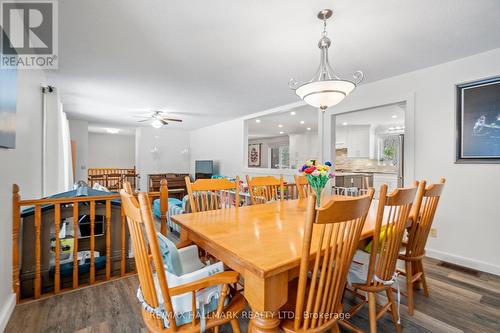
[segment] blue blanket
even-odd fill
[[[159,218],[161,217],[160,208],[160,199],[155,199],[153,203],[153,212],[155,216]],[[171,206],[175,206],[182,207],[182,201],[178,199],[174,198],[168,198],[168,203],[169,207]]]

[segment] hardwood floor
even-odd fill
[[[500,277],[471,270],[465,270],[431,259],[426,259],[425,264],[430,290],[430,297],[426,298],[419,292],[415,292],[415,313],[413,317],[407,316],[406,301],[402,296],[401,319],[404,332],[500,332]],[[138,283],[136,275],[126,278],[53,297],[16,306],[5,332],[9,333],[30,332],[75,332],[79,333],[110,332],[146,332],[139,314],[140,308],[135,296]],[[378,321],[378,332],[393,332],[394,328],[388,314]],[[367,308],[353,319],[353,323],[363,329],[368,331]],[[241,319],[242,332],[246,332],[247,320]],[[231,327],[223,327],[222,332],[231,332]],[[403,291],[405,283],[400,283]]]

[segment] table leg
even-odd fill
[[[244,275],[245,283],[245,296],[252,310],[252,314],[248,331],[254,333],[275,333],[279,332],[279,323],[280,325],[279,312],[280,308],[286,303],[288,290],[288,273],[284,272],[270,277],[262,277],[246,270]]]
[[[279,311],[273,312],[265,311],[267,312],[254,312],[251,320],[249,326],[248,332],[255,333],[275,333],[279,332],[280,319],[279,318]]]

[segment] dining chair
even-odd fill
[[[341,318],[342,306],[342,299],[349,267],[357,247],[374,192],[372,189],[367,195],[353,198],[334,198],[319,208],[315,208],[315,196],[314,192],[308,198],[301,259],[298,278],[290,282],[288,301],[283,310],[294,311],[294,316],[281,322],[281,328],[286,332],[309,332],[318,333],[330,330],[338,332],[338,322]]]
[[[308,181],[306,176],[304,176],[294,175],[295,183],[297,189],[298,197],[300,198],[304,198],[308,197],[309,194],[312,193],[312,189]]]
[[[194,182],[186,175],[185,180],[188,193],[189,203],[193,213],[197,212],[220,209],[239,206],[240,202],[240,184],[239,177],[236,177],[234,181],[231,181],[225,178],[213,179],[199,179]]]
[[[406,297],[407,295],[408,311],[409,315],[413,315],[414,311],[413,291],[415,283],[421,283],[424,295],[428,296],[429,294],[427,282],[425,276],[423,264],[423,258],[425,254],[425,247],[432,225],[433,221],[443,189],[444,189],[445,179],[441,178],[439,183],[432,184],[426,187],[426,181],[421,181],[417,194],[417,198],[413,207],[410,217],[412,224],[408,232],[408,240],[404,247],[404,252],[400,253],[399,259],[405,261],[405,271],[400,272],[406,279],[407,288]]]
[[[349,287],[347,290],[352,292],[355,297],[363,301],[349,309],[348,313],[353,316],[357,313],[368,303],[369,310],[370,332],[375,333],[377,329],[377,320],[390,310],[393,322],[397,332],[401,331],[399,315],[399,303],[395,302],[392,288],[396,285],[399,294],[399,286],[397,278],[396,265],[412,206],[417,190],[418,183],[416,181],[411,188],[396,188],[392,193],[387,194],[387,185],[383,184],[380,189],[373,238],[367,251],[357,250],[349,271]],[[377,311],[376,294],[386,292],[387,303],[380,307],[380,311]],[[353,331],[361,332],[361,330],[345,319],[342,324]],[[364,294],[360,293],[360,289]]]
[[[229,285],[238,282],[238,273],[231,271],[223,271],[222,263],[195,269],[186,270],[182,266],[181,277],[169,271],[166,260],[171,259],[175,251],[175,246],[169,247],[167,252],[163,251],[162,256],[158,233],[155,228],[149,199],[146,193],[139,193],[139,203],[135,196],[122,189],[120,194],[132,242],[140,286],[137,296],[142,305],[142,317],[149,332],[160,333],[188,332],[192,333],[214,328],[217,333],[220,326],[226,323],[230,323],[234,332],[240,332],[239,324],[235,315],[240,313],[247,303],[241,294],[237,292],[230,293]],[[204,276],[198,279],[193,278]]]
[[[271,201],[284,200],[284,180],[282,174],[279,179],[272,176],[259,176],[251,178],[247,174],[246,178],[250,195],[251,205],[266,203]]]

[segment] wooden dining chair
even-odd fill
[[[239,177],[236,177],[234,181],[231,181],[225,178],[213,179],[199,179],[194,182],[186,175],[185,179],[191,211],[192,213],[197,212],[220,209],[239,206],[240,202],[240,184]]]
[[[250,195],[250,199],[252,205],[265,203],[271,201],[284,200],[284,180],[282,174],[279,179],[272,176],[259,176],[250,178],[247,174],[246,178]]]
[[[409,315],[413,315],[414,311],[413,291],[415,283],[421,283],[424,295],[428,297],[429,293],[423,265],[423,258],[425,254],[425,247],[432,225],[433,221],[443,189],[444,189],[445,179],[441,178],[440,182],[427,186],[425,181],[421,181],[417,194],[417,198],[413,207],[410,217],[412,224],[408,232],[408,240],[405,245],[404,252],[399,254],[399,259],[405,261],[405,271],[400,272],[406,279],[407,288],[406,297],[407,295],[408,311]]]
[[[312,189],[308,181],[306,176],[304,176],[294,175],[295,183],[297,190],[299,199],[300,198],[304,198],[308,197],[311,192],[312,194]]]
[[[142,316],[149,332],[171,333],[176,332],[197,332],[213,328],[217,331],[218,327],[226,323],[230,323],[234,332],[240,332],[239,324],[235,315],[240,313],[244,309],[246,302],[240,293],[234,293],[230,301],[225,304],[229,290],[229,285],[238,282],[238,273],[231,271],[221,272],[196,281],[169,287],[162,257],[151,210],[150,201],[146,193],[139,193],[139,203],[133,195],[122,189],[120,192],[122,203],[131,237],[140,286],[139,297],[142,302]],[[204,315],[197,297],[198,293],[214,286],[220,286],[220,292],[216,310]],[[185,313],[179,314],[175,307],[175,303],[172,298],[186,297],[186,295],[191,298],[191,302],[189,322],[178,325],[176,321],[180,318],[185,319]]]
[[[367,302],[369,309],[370,332],[375,333],[377,329],[377,320],[390,310],[397,333],[401,331],[398,308],[395,301],[392,289],[397,283],[396,265],[412,206],[417,190],[418,183],[414,182],[413,187],[396,189],[391,193],[387,195],[387,184],[382,185],[380,190],[375,225],[370,253],[361,250],[357,251],[349,272],[350,291],[363,301],[347,311],[352,316],[359,312]],[[385,291],[388,302],[377,312],[376,295]],[[348,328],[357,332],[363,332],[347,320],[341,323]]]
[[[338,324],[342,310],[342,301],[348,270],[357,246],[373,196],[373,190],[364,196],[349,198],[335,198],[327,202],[321,208],[315,209],[315,194],[311,193],[308,200],[301,259],[298,279],[293,280],[289,286],[288,302],[283,309],[293,311],[295,316],[281,322],[281,328],[286,332],[307,332],[318,333],[330,330],[338,332]]]

